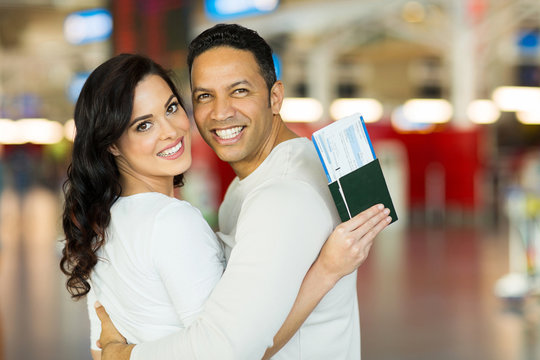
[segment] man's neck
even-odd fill
[[[276,129],[269,135],[268,142],[268,146],[263,153],[263,156],[260,156],[256,161],[252,161],[248,163],[229,163],[233,169],[236,175],[241,179],[243,179],[248,176],[260,166],[269,155],[276,146],[283,142],[299,137],[298,135],[288,128],[279,115],[277,115],[278,119],[274,119],[276,122]]]

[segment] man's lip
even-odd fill
[[[241,125],[237,124],[238,125],[232,125],[224,127],[216,127],[211,129],[212,132],[215,132],[221,130],[226,130],[234,128],[239,127],[245,128],[246,126],[245,125]]]
[[[175,143],[165,148],[158,152],[158,153],[162,153],[176,146],[179,142],[183,141],[184,137],[182,136],[176,141],[175,142]]]
[[[230,126],[217,128],[212,129],[211,132],[214,138],[220,143],[224,144],[233,143],[237,141],[243,134],[244,131],[246,127],[245,125],[232,125],[234,126]],[[221,138],[217,133],[217,131],[224,131],[229,129],[238,128],[236,127],[241,127],[241,129],[237,135],[231,138],[227,139]]]

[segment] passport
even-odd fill
[[[314,132],[311,137],[328,180],[328,186],[339,214],[342,221],[346,221],[374,205],[381,203],[390,210],[391,223],[395,222],[398,218],[385,180],[383,172],[374,150],[361,113],[357,113],[336,121]]]

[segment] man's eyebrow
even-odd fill
[[[247,80],[240,80],[233,83],[226,87],[229,89],[233,88],[239,85],[251,85],[251,83]],[[203,87],[195,87],[194,89],[193,87],[192,93],[199,92],[211,92],[211,90]]]
[[[195,87],[194,89],[193,87],[192,93],[199,92],[210,92],[210,89],[208,89],[201,87]]]
[[[233,88],[239,85],[251,85],[251,83],[247,80],[240,80],[238,81],[237,81],[231,84],[228,88]]]

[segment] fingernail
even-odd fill
[[[102,306],[100,302],[98,301],[97,300],[94,304],[94,307],[97,308],[101,306]]]
[[[382,204],[378,204],[377,208],[380,210],[382,210],[384,207],[384,205]]]
[[[389,215],[386,219],[387,222],[390,223],[392,219]]]
[[[390,211],[387,207],[384,211],[384,214],[388,215],[390,212]]]

